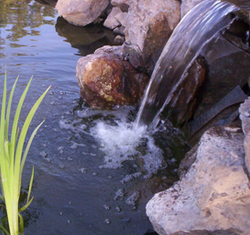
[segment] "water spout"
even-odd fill
[[[149,129],[154,129],[157,125],[159,121],[159,116],[167,107],[171,113],[170,103],[174,93],[183,80],[186,78],[186,72],[200,53],[203,48],[207,44],[220,32],[230,26],[230,25],[236,17],[231,13],[239,11],[239,8],[232,4],[225,2],[209,0],[205,0],[192,9],[181,21],[175,29],[163,50],[157,62],[140,108],[135,123],[136,126],[143,124],[147,125]]]

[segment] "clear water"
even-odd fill
[[[181,133],[171,126],[156,133],[148,133],[144,127],[130,128],[136,113],[136,107],[125,107],[111,111],[101,111],[93,110],[79,100],[79,89],[75,73],[76,63],[81,56],[91,53],[97,48],[105,44],[111,44],[114,35],[107,30],[99,26],[93,26],[82,28],[71,26],[57,16],[54,8],[42,5],[33,0],[0,0],[0,80],[4,80],[5,66],[7,67],[9,89],[17,75],[21,75],[14,96],[18,98],[32,75],[34,76],[22,116],[22,121],[29,108],[48,86],[52,87],[35,116],[32,127],[46,119],[31,147],[24,172],[23,183],[23,195],[26,192],[32,166],[36,167],[33,191],[34,201],[24,214],[26,226],[25,235],[62,235],[66,234],[103,235],[136,235],[145,234],[153,228],[145,215],[145,205],[155,192],[166,189],[178,179],[176,171],[178,163],[186,149]],[[3,89],[0,82],[0,91]]]
[[[236,17],[231,14],[233,12],[239,11],[239,8],[234,5],[227,2],[205,0],[192,9],[181,21],[175,29],[163,50],[157,62],[154,70],[152,76],[137,117],[137,126],[141,123],[146,123],[150,129],[154,129],[157,125],[159,121],[159,117],[165,108],[168,108],[169,114],[174,105],[174,101],[171,102],[174,92],[178,89],[180,84],[186,77],[186,72],[196,58],[204,47],[208,43],[220,32],[230,26],[230,25]]]

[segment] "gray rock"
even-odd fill
[[[159,235],[182,234],[242,234],[246,235],[250,234],[250,195],[249,180],[244,170],[244,156],[243,141],[244,135],[229,128],[218,127],[211,129],[204,133],[200,141],[195,162],[192,165],[185,176],[172,187],[165,191],[156,194],[148,203],[146,207],[146,212],[156,231]]]
[[[119,6],[119,7],[125,4],[128,5],[130,5],[130,0],[111,0],[111,4],[114,6]]]
[[[118,7],[114,7],[104,22],[104,24],[103,25],[108,28],[111,29],[113,29],[121,25],[120,23],[115,17],[117,14],[122,13],[121,9]]]
[[[69,23],[80,26],[85,26],[95,21],[107,7],[109,3],[109,0],[58,0],[56,7],[57,10],[59,15],[66,19]]]
[[[245,160],[246,166],[248,170],[248,173],[250,173],[250,98],[249,98],[242,104],[241,105],[239,110],[240,112],[240,118],[242,122],[242,127],[245,137],[244,141],[245,155],[246,153]]]
[[[180,5],[179,1],[175,0],[160,0],[156,1],[142,0],[136,1],[131,1],[128,11],[127,23],[124,23],[125,29],[126,43],[130,45],[134,45],[138,47],[139,51],[144,62],[144,64],[150,74],[152,72],[155,64],[172,31],[176,26],[180,19]]]
[[[119,35],[117,35],[114,40],[114,43],[117,44],[123,44],[125,40],[125,38],[123,36]]]
[[[182,18],[193,8],[198,4],[204,0],[183,0],[181,6],[181,18]]]

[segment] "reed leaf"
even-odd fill
[[[9,232],[1,225],[0,227],[5,234],[15,235],[22,234],[24,229],[24,224],[22,215],[19,213],[27,208],[32,202],[33,198],[30,199],[31,192],[34,175],[34,167],[32,170],[26,204],[19,210],[19,199],[21,192],[21,187],[22,173],[30,146],[38,130],[43,122],[38,125],[32,133],[25,148],[25,144],[26,136],[32,120],[39,106],[50,88],[50,87],[45,91],[35,103],[29,112],[25,120],[22,128],[20,132],[18,127],[19,123],[19,118],[25,98],[29,89],[32,79],[32,77],[28,83],[21,96],[18,103],[13,121],[10,139],[9,142],[9,130],[11,110],[12,102],[16,85],[18,80],[18,76],[13,85],[9,97],[7,104],[7,74],[5,74],[2,102],[0,124],[0,163],[1,185],[2,195],[0,198],[4,199],[8,222]]]

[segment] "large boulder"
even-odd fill
[[[249,53],[248,53],[232,43],[227,40],[223,37],[217,37],[208,44],[204,50],[203,53],[208,69],[207,75],[202,89],[199,94],[197,106],[194,114],[194,118],[199,116],[212,107],[216,104],[224,97],[236,87],[238,86],[242,87],[247,84],[247,78],[249,77],[250,57]],[[236,39],[241,40],[237,36]]]
[[[77,66],[77,75],[76,73],[80,88],[80,93],[83,99],[85,99],[90,106],[97,108],[112,108],[117,105],[133,104],[138,102],[143,94],[145,88],[148,82],[149,78],[148,76],[135,70],[129,62],[122,60],[121,53],[122,55],[122,48],[118,46],[116,47],[105,46],[105,47],[99,49],[93,54],[79,59]]]
[[[61,16],[66,19],[69,23],[80,26],[85,26],[95,21],[102,13],[107,7],[109,3],[109,0],[58,0],[56,6],[59,16]]]
[[[180,5],[179,1],[175,0],[160,0],[156,1],[144,0],[139,0],[137,1],[131,1],[128,11],[127,21],[128,22],[124,23],[125,31],[126,43],[129,45],[138,46],[138,53],[140,53],[145,67],[150,75],[154,68],[156,62],[161,52],[172,32],[180,20]]]
[[[191,166],[185,176],[173,186],[167,190],[156,194],[148,203],[146,207],[146,212],[156,231],[160,235],[164,235],[197,234],[201,235],[206,234],[241,234],[246,235],[250,234],[250,196],[249,179],[244,168],[244,154],[243,141],[244,135],[237,128],[223,127],[218,127],[209,130],[203,134],[198,147],[194,154],[195,161]]]

